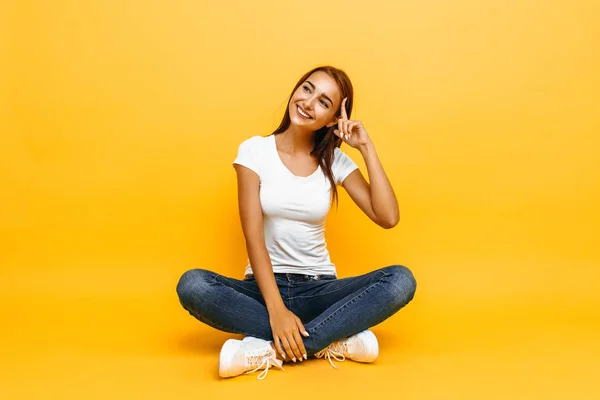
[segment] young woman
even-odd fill
[[[376,153],[374,144],[360,121],[350,120],[353,102],[353,87],[345,72],[330,66],[321,66],[306,73],[294,87],[280,126],[271,135],[251,137],[240,144],[234,165],[237,175],[239,212],[249,260],[243,280],[233,279],[207,270],[195,269],[185,272],[178,283],[177,292],[182,306],[194,317],[206,324],[222,331],[246,335],[243,340],[228,339],[221,349],[219,371],[220,377],[229,377],[264,369],[258,379],[264,378],[270,366],[282,369],[283,361],[304,361],[310,356],[330,359],[372,362],[378,357],[378,340],[369,328],[387,319],[412,300],[417,285],[409,269],[400,265],[392,265],[360,276],[338,279],[335,266],[330,260],[324,236],[325,221],[331,204],[338,201],[337,186],[342,186],[356,204],[373,222],[386,229],[394,227],[400,220],[397,200]],[[343,143],[359,150],[367,166],[370,183],[366,181],[355,163],[339,147]]]

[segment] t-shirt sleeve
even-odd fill
[[[237,156],[233,162],[233,164],[237,164],[242,165],[254,171],[255,173],[259,174],[259,158],[257,155],[257,137],[252,137],[242,142],[239,146]]]
[[[339,148],[335,146],[334,151],[334,161],[332,167],[335,179],[337,185],[341,185],[346,177],[353,171],[358,168],[358,165],[347,155]]]

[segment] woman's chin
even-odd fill
[[[299,127],[303,127],[306,126],[306,121],[295,115],[294,115],[290,117],[291,124],[292,124]]]

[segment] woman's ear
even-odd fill
[[[340,117],[338,116],[339,117],[334,117],[334,119],[330,122],[327,124],[326,123],[326,127],[331,127],[337,124],[338,121]]]

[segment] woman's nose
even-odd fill
[[[305,98],[304,104],[305,108],[310,109],[312,109],[314,104],[315,98],[316,97],[312,96],[306,99]]]

